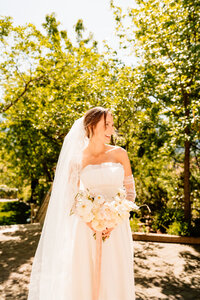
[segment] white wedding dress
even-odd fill
[[[101,277],[99,300],[135,300],[133,265],[133,244],[129,218],[124,221],[113,229],[109,238],[102,243],[102,254]],[[71,277],[70,280],[71,284],[66,286],[66,300],[92,300],[92,290],[94,273],[95,255],[95,245],[96,241],[93,236],[93,232],[77,215],[71,215],[71,219],[73,226],[73,241]],[[123,187],[124,169],[120,163],[107,162],[99,164],[93,165],[88,165],[80,171],[80,182],[81,188],[88,188],[93,192],[102,194],[110,201],[111,197],[115,195],[118,188]]]
[[[66,217],[65,212],[65,196],[58,197],[56,193],[51,200],[54,200],[49,205],[40,239],[33,263],[29,289],[28,300],[92,300],[92,294],[94,286],[96,254],[96,241],[93,236],[94,232],[88,226],[80,217],[74,214]],[[101,277],[99,295],[99,300],[135,300],[133,265],[133,244],[129,218],[125,220],[112,230],[109,238],[102,242]],[[121,163],[106,162],[94,165],[88,165],[80,171],[80,189],[88,188],[92,191],[104,195],[107,201],[111,201],[111,197],[115,195],[118,188],[123,187],[124,175],[124,169]],[[56,222],[53,221],[56,214]]]

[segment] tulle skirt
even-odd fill
[[[111,232],[111,236],[102,243],[101,279],[99,300],[135,300],[134,285],[133,260],[133,245],[131,229],[128,218],[120,224]],[[92,291],[94,276],[96,248],[96,241],[93,236],[93,232],[78,216],[73,216],[73,234],[72,269],[72,281],[68,291],[66,290],[66,299],[73,300],[92,300]]]
[[[92,292],[94,285],[94,276],[96,252],[96,241],[93,236],[93,232],[77,215],[72,215],[62,227],[62,232],[58,232],[59,238],[59,244],[58,251],[54,257],[53,261],[49,261],[46,252],[50,251],[56,241],[46,242],[48,249],[46,249],[40,245],[37,250],[38,252],[42,249],[44,253],[38,253],[37,257],[41,259],[39,262],[35,257],[32,270],[33,276],[30,287],[28,300],[92,300]],[[133,246],[132,235],[128,217],[112,231],[110,237],[102,243],[101,276],[99,300],[135,300],[133,261]]]

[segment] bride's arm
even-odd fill
[[[126,150],[122,148],[120,148],[120,160],[124,168],[124,179],[123,184],[125,188],[126,192],[126,199],[134,202],[136,197],[135,183],[134,178],[132,173],[130,161]]]
[[[80,187],[80,168],[79,164],[78,164],[74,162],[70,162],[69,167],[69,174],[68,181],[71,187],[72,192],[74,196],[74,200],[71,208],[71,212],[69,213],[73,214],[75,213],[76,201],[76,196],[79,191]]]

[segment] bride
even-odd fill
[[[105,239],[102,245],[100,284],[98,295],[95,296],[94,286],[96,250],[96,241],[93,236],[95,232],[91,222],[86,223],[75,214],[70,214],[74,201],[75,196],[80,189],[89,188],[92,192],[104,195],[108,200],[115,194],[117,189],[124,186],[126,190],[126,199],[134,202],[136,196],[134,180],[129,159],[126,151],[122,147],[109,145],[111,136],[114,132],[113,116],[109,110],[102,107],[94,107],[85,113],[80,119],[76,120],[69,132],[66,136],[62,147],[56,169],[53,187],[40,239],[38,245],[33,262],[29,288],[28,300],[135,300],[135,294],[133,268],[133,245],[131,229],[128,217],[121,223],[114,228],[108,228],[101,233]]]

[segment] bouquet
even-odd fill
[[[123,188],[119,188],[117,191],[115,196],[110,199],[112,201],[107,201],[103,195],[94,193],[89,191],[89,189],[79,191],[75,197],[75,201],[73,206],[70,212],[70,216],[75,213],[85,222],[90,222],[95,231],[102,231],[108,228],[113,228],[116,226],[129,216],[129,212],[132,210],[137,210],[140,208],[134,203],[126,199],[126,192]],[[96,233],[93,234],[95,239]]]

